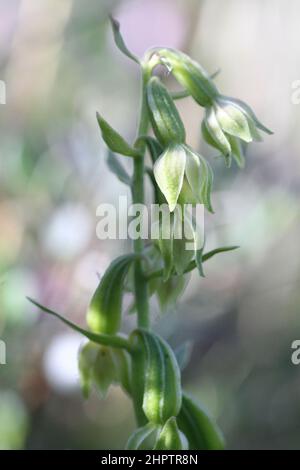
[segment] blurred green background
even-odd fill
[[[27,294],[83,325],[86,307],[97,282],[97,272],[102,274],[112,258],[129,248],[123,242],[101,241],[96,238],[96,207],[102,202],[116,202],[119,194],[127,194],[126,188],[107,170],[105,149],[94,117],[97,109],[129,140],[134,137],[137,118],[139,74],[136,67],[114,47],[108,19],[110,13],[120,20],[123,34],[130,49],[139,55],[153,45],[176,47],[190,54],[211,73],[220,68],[216,83],[224,94],[237,97],[249,103],[263,122],[276,134],[248,148],[246,170],[226,170],[222,161],[200,141],[200,123],[202,112],[190,98],[177,102],[188,131],[188,142],[210,157],[216,175],[213,199],[216,215],[206,217],[207,246],[238,244],[241,248],[236,252],[220,255],[206,265],[206,279],[201,279],[195,274],[176,311],[159,319],[157,304],[152,305],[156,328],[176,346],[191,337],[194,342],[192,358],[183,375],[184,386],[207,406],[224,431],[230,449],[300,449],[300,368],[291,363],[291,342],[300,337],[299,202],[299,131],[300,105],[292,104],[292,82],[300,78],[299,2],[278,0],[130,0],[126,1],[92,0],[12,0],[0,3],[0,79],[6,82],[6,105],[0,105],[0,339],[6,342],[7,365],[0,365],[0,449],[117,449],[123,447],[134,425],[131,403],[119,388],[113,388],[102,402],[96,392],[85,402],[80,393],[77,366],[77,351],[82,339],[51,318],[37,312],[24,298]],[[124,332],[134,325],[134,317],[125,316]]]

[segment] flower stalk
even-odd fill
[[[111,384],[119,384],[132,400],[138,428],[128,440],[127,449],[183,450],[224,449],[224,441],[218,426],[199,404],[184,393],[181,380],[182,356],[189,357],[175,350],[159,335],[153,331],[151,323],[150,298],[155,295],[162,312],[173,309],[188,282],[188,274],[196,268],[201,279],[204,275],[202,264],[217,254],[234,250],[237,246],[220,247],[204,253],[205,236],[199,235],[197,221],[192,213],[185,210],[185,206],[193,208],[200,203],[208,211],[213,213],[211,198],[213,182],[213,169],[206,158],[195,151],[187,142],[185,128],[174,100],[190,96],[205,109],[205,116],[199,131],[207,143],[220,151],[228,168],[233,159],[240,168],[245,166],[243,146],[254,140],[262,140],[259,131],[271,133],[258,119],[250,107],[241,101],[221,95],[213,80],[201,65],[182,52],[166,48],[156,48],[149,50],[141,61],[129,51],[121,35],[119,23],[111,18],[115,42],[120,51],[139,66],[141,71],[141,98],[138,129],[134,145],[130,144],[97,112],[97,119],[102,137],[109,150],[109,167],[123,183],[130,186],[133,205],[145,205],[144,178],[149,176],[155,204],[165,207],[171,221],[167,237],[161,216],[155,222],[160,237],[146,246],[142,237],[142,227],[133,242],[133,252],[117,257],[106,270],[89,304],[86,317],[89,330],[81,328],[54,311],[29,298],[33,304],[45,312],[57,318],[89,340],[79,352],[79,366],[83,393],[86,398],[94,385],[104,397]],[[132,310],[136,315],[136,328],[127,337],[121,334],[123,315],[123,298],[125,291],[131,293],[133,301]],[[160,78],[153,74],[156,64],[163,64],[184,89],[171,94]],[[132,177],[127,174],[115,154],[130,157],[133,165]],[[147,151],[150,157],[150,166],[144,162]],[[188,227],[189,236],[181,230],[183,226]],[[148,135],[151,126],[154,135]],[[192,248],[186,248],[187,240]]]

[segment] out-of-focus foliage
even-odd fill
[[[123,448],[130,428],[134,429],[132,408],[126,396],[119,388],[111,387],[106,400],[100,401],[95,391],[85,403],[80,395],[76,356],[80,340],[51,319],[38,315],[24,298],[29,294],[81,324],[90,298],[98,283],[98,278],[114,257],[126,251],[126,241],[101,241],[96,238],[96,207],[102,202],[117,203],[119,194],[127,195],[128,188],[107,170],[105,148],[100,138],[95,113],[104,111],[109,123],[130,143],[135,134],[138,74],[137,66],[114,48],[107,17],[112,11],[120,22],[128,46],[137,56],[153,45],[181,48],[213,72],[220,66],[222,72],[215,80],[226,95],[239,97],[255,109],[259,118],[276,133],[272,138],[251,146],[247,154],[245,171],[227,171],[215,152],[204,145],[199,149],[201,113],[190,98],[178,101],[180,113],[187,130],[187,142],[207,157],[217,175],[215,185],[220,190],[212,196],[216,217],[206,216],[207,249],[225,245],[241,245],[238,251],[218,256],[206,264],[204,280],[195,275],[177,311],[158,319],[156,328],[176,346],[192,336],[194,343],[192,357],[183,374],[184,386],[200,398],[218,421],[231,448],[300,448],[300,368],[291,364],[291,342],[300,337],[299,260],[299,130],[300,105],[292,104],[293,82],[299,79],[299,2],[278,0],[226,0],[134,0],[114,1],[44,0],[13,0],[1,5],[0,28],[0,79],[6,82],[6,105],[0,105],[0,338],[6,342],[7,365],[0,365],[0,448]],[[124,324],[124,332],[133,326],[134,316],[127,315]],[[157,316],[158,304],[152,303],[153,314]],[[130,162],[125,160],[125,169],[130,173]],[[179,89],[174,81],[169,86]]]

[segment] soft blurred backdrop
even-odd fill
[[[100,275],[114,257],[128,249],[125,242],[101,241],[96,238],[96,207],[102,202],[116,202],[119,194],[127,194],[126,188],[107,170],[105,149],[97,127],[94,111],[99,110],[128,139],[133,139],[137,118],[139,75],[136,65],[121,54],[114,45],[108,19],[110,12],[119,20],[125,40],[133,52],[140,55],[153,44],[177,47],[190,54],[210,72],[222,69],[215,81],[224,94],[237,97],[252,105],[261,120],[276,133],[249,147],[246,169],[229,171],[200,140],[201,111],[190,98],[177,102],[188,131],[188,141],[210,158],[216,174],[214,200],[216,214],[206,219],[208,248],[228,244],[241,245],[238,251],[216,257],[206,265],[206,279],[201,279],[195,274],[176,311],[157,320],[156,328],[176,346],[192,336],[194,343],[192,358],[183,375],[184,385],[207,406],[224,431],[230,449],[281,448],[300,448],[300,368],[291,363],[291,342],[300,338],[299,158],[300,146],[299,134],[300,106],[292,103],[293,81],[300,79],[299,1],[267,0],[132,0],[125,1],[93,0],[86,2],[76,0],[0,0],[0,79],[6,82],[6,105],[0,104],[0,338],[7,344],[7,365],[0,365],[0,449],[89,449],[122,448],[135,423],[129,400],[119,388],[112,388],[103,402],[95,392],[87,402],[83,400],[79,388],[76,351],[83,340],[53,319],[37,312],[24,298],[27,294],[83,325],[86,307]],[[123,331],[131,327],[135,318],[126,316]]]

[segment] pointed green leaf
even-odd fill
[[[81,334],[87,338],[91,341],[103,345],[107,345],[119,348],[129,349],[129,345],[126,339],[120,336],[112,336],[104,334],[97,334],[84,329],[73,323],[62,316],[56,312],[42,305],[29,297],[26,297],[31,303],[46,313],[51,315],[59,319],[68,326],[75,331]]]
[[[96,114],[97,119],[102,135],[103,139],[110,150],[117,153],[127,156],[132,157],[136,157],[140,156],[140,152],[136,149],[132,147],[124,140],[122,136],[118,133],[102,118],[98,112]]]
[[[215,249],[208,252],[203,255],[202,260],[204,262],[208,260],[217,254],[235,250],[239,248],[239,246],[227,246],[223,247],[220,247]]]
[[[170,145],[155,163],[154,170],[154,174],[157,184],[164,195],[169,205],[169,208],[171,212],[175,209],[180,192],[182,187],[185,169],[186,159],[186,153],[184,149],[181,145]]]
[[[196,266],[198,270],[199,274],[201,277],[205,277],[205,276],[203,268],[203,248],[196,250],[195,254],[195,258]]]
[[[220,430],[216,424],[203,408],[186,394],[184,392],[181,410],[177,418],[178,427],[185,435],[189,443],[189,450],[220,450],[224,449],[224,439]]]
[[[129,186],[131,185],[131,179],[130,177],[118,159],[113,152],[109,150],[108,153],[107,163],[110,170],[116,175],[119,180],[120,181]]]
[[[134,61],[140,65],[140,61],[139,60],[134,54],[129,51],[126,45],[120,32],[120,23],[112,17],[110,17],[114,38],[116,44],[120,51],[124,54],[129,58]]]

